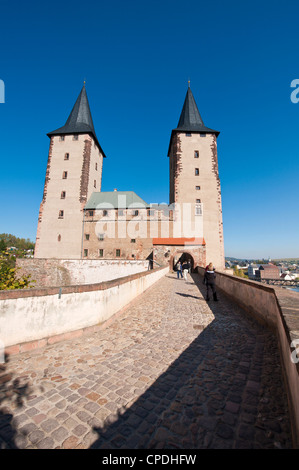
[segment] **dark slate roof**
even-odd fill
[[[178,132],[203,133],[209,133],[215,134],[217,138],[220,132],[212,129],[205,126],[202,118],[199,112],[198,108],[191,90],[189,85],[186,95],[184,103],[178,124],[177,128],[173,129],[171,136],[168,154],[169,154],[171,143],[172,138],[174,133]]]
[[[87,133],[92,135],[104,156],[105,158],[105,155],[98,141],[95,131],[91,114],[85,86],[85,83],[82,89],[70,114],[64,126],[58,129],[47,134],[49,137],[53,135],[59,135],[74,134]]]
[[[147,208],[150,206],[133,191],[118,191],[116,190],[111,192],[93,192],[90,197],[84,208],[85,210],[98,209],[116,209],[120,208],[123,209],[127,208],[138,209]]]

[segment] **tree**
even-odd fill
[[[2,239],[0,239],[0,253],[6,250],[6,244],[4,240]]]
[[[0,233],[0,241],[2,240],[5,244],[6,247],[13,246],[20,250],[25,250],[34,249],[35,244],[29,239],[19,238],[11,234],[2,233],[1,235]]]
[[[242,278],[248,278],[248,275],[246,275],[243,269],[238,269],[235,265],[234,270],[234,275]]]
[[[14,260],[12,256],[5,252],[0,259],[0,290],[20,289],[33,287],[32,283],[37,282],[31,279],[31,275],[18,276],[18,272],[20,268],[16,268],[14,265]]]

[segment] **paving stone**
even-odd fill
[[[53,449],[54,443],[53,439],[52,439],[48,437],[44,439],[37,443],[37,448],[40,449]]]
[[[60,427],[53,432],[52,432],[51,436],[55,441],[62,442],[66,439],[68,435],[68,431],[67,429],[63,427]]]
[[[45,432],[49,433],[55,429],[60,424],[56,421],[58,420],[51,419],[47,419],[41,423],[41,427]]]
[[[85,434],[88,430],[87,426],[79,425],[77,426],[73,429],[73,434],[75,434],[77,436],[81,436]]]
[[[32,444],[36,444],[44,438],[44,432],[38,430],[33,432],[28,436],[28,437]]]

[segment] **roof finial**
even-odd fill
[[[85,88],[86,80],[86,79],[84,79],[83,85]]]
[[[188,79],[188,88],[190,88],[190,79]]]

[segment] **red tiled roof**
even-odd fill
[[[153,238],[153,245],[204,245],[206,244],[204,238]]]

